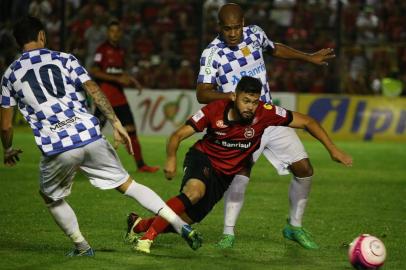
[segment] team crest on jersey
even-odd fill
[[[255,134],[255,130],[251,127],[247,128],[246,128],[244,133],[244,137],[248,139],[252,138]]]
[[[216,122],[216,126],[220,128],[227,128],[228,126],[224,124],[223,120],[217,120]]]
[[[244,56],[245,57],[246,57],[251,54],[251,51],[250,50],[247,46],[241,49],[241,50]]]
[[[268,110],[271,110],[272,109],[272,105],[268,103],[267,103],[263,105],[264,108]]]

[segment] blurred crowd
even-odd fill
[[[235,0],[245,8],[246,24],[255,24],[261,26],[272,41],[283,43],[294,48],[308,52],[313,52],[326,47],[334,47],[340,57],[324,68],[301,62],[269,59],[266,66],[269,70],[271,90],[281,92],[322,93],[381,94],[385,89],[384,79],[390,79],[400,82],[401,91],[406,86],[406,15],[406,1],[398,0],[341,0],[340,4],[337,0],[281,0],[263,1]],[[15,57],[18,51],[11,36],[12,20],[26,13],[40,17],[46,24],[49,45],[51,49],[68,51],[75,54],[86,67],[91,66],[95,50],[99,44],[106,39],[106,23],[113,18],[120,20],[123,28],[122,46],[127,52],[127,68],[146,88],[161,89],[194,89],[199,66],[200,51],[217,35],[217,13],[219,6],[227,2],[223,0],[139,0],[135,1],[113,0],[96,1],[92,0],[2,0],[0,6],[0,51],[0,71],[3,72],[5,68]],[[65,24],[66,30],[65,40],[61,40],[62,17],[66,18]]]

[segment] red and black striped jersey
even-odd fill
[[[254,118],[250,124],[246,124],[236,121],[229,121],[227,116],[229,111],[235,104],[229,100],[217,100],[205,106],[190,118],[188,119],[187,124],[191,125],[197,132],[201,132],[205,129],[207,129],[206,133],[203,138],[195,143],[194,147],[207,155],[213,166],[218,172],[228,175],[232,175],[237,173],[246,166],[247,162],[251,161],[251,154],[259,147],[262,135],[265,129],[269,126],[287,126],[292,120],[292,112],[283,108],[260,101],[255,113]]]

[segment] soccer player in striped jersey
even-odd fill
[[[243,10],[238,4],[229,3],[222,6],[218,14],[220,33],[207,47],[202,53],[200,61],[200,69],[197,82],[197,98],[200,103],[206,104],[212,101],[224,98],[231,99],[236,85],[242,76],[252,76],[260,79],[262,83],[262,90],[260,98],[263,102],[272,103],[268,82],[268,78],[263,54],[268,53],[275,57],[290,59],[298,59],[320,65],[327,65],[327,60],[335,57],[332,49],[323,49],[312,54],[303,53],[282,44],[272,42],[261,28],[255,25],[245,26]],[[293,129],[286,127],[269,127],[264,133],[260,147],[254,155],[255,162],[261,153],[265,156],[281,175],[292,173],[292,178],[289,191],[290,212],[288,221],[283,231],[284,237],[297,242],[304,247],[310,249],[315,249],[319,247],[310,236],[302,227],[302,220],[311,186],[313,170],[307,154],[301,142]],[[234,229],[239,214],[243,204],[246,187],[249,181],[249,175],[237,175],[225,195],[224,227],[222,239],[218,242],[218,247],[223,248],[232,247],[235,240]]]
[[[206,134],[191,147],[186,155],[184,163],[184,175],[180,190],[180,194],[167,201],[167,205],[190,224],[202,221],[222,197],[236,174],[250,171],[252,163],[252,153],[261,145],[261,137],[265,129],[269,126],[289,126],[295,128],[305,128],[324,145],[330,154],[332,159],[347,166],[351,166],[352,158],[334,145],[322,127],[311,117],[260,101],[259,98],[262,86],[260,80],[252,77],[243,77],[239,82],[235,93],[230,99],[217,100],[205,106],[195,114],[181,127],[172,134],[167,145],[167,158],[164,171],[167,179],[172,179],[176,173],[177,162],[176,153],[181,142],[196,133],[206,130]],[[168,223],[160,217],[141,219],[133,212],[129,217],[129,226],[127,234],[135,238],[135,235],[141,232],[146,232],[137,242],[135,249],[142,252],[150,253],[150,248],[154,240],[160,233],[168,231]]]
[[[93,256],[94,252],[81,233],[75,213],[65,199],[70,194],[74,176],[79,167],[90,180],[91,184],[100,189],[115,189],[127,196],[136,200],[144,207],[168,220],[193,249],[197,249],[201,244],[200,236],[168,207],[157,194],[147,187],[135,182],[123,167],[114,149],[101,135],[98,119],[89,113],[86,103],[86,93],[92,97],[96,105],[103,113],[113,126],[115,144],[124,143],[129,153],[133,154],[128,134],[118,119],[106,97],[73,55],[67,53],[54,51],[45,48],[46,38],[43,24],[35,17],[24,17],[14,26],[14,37],[23,50],[22,55],[9,66],[2,78],[0,99],[1,109],[1,137],[4,154],[4,165],[15,166],[22,151],[12,147],[13,131],[12,125],[13,109],[16,104],[32,129],[37,145],[42,154],[40,162],[40,192],[53,218],[66,235],[71,239],[75,246],[68,256]]]

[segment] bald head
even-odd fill
[[[218,15],[219,23],[223,24],[228,21],[232,20],[233,21],[242,21],[243,19],[244,14],[242,8],[237,4],[233,3],[229,3],[224,5],[220,8]]]

